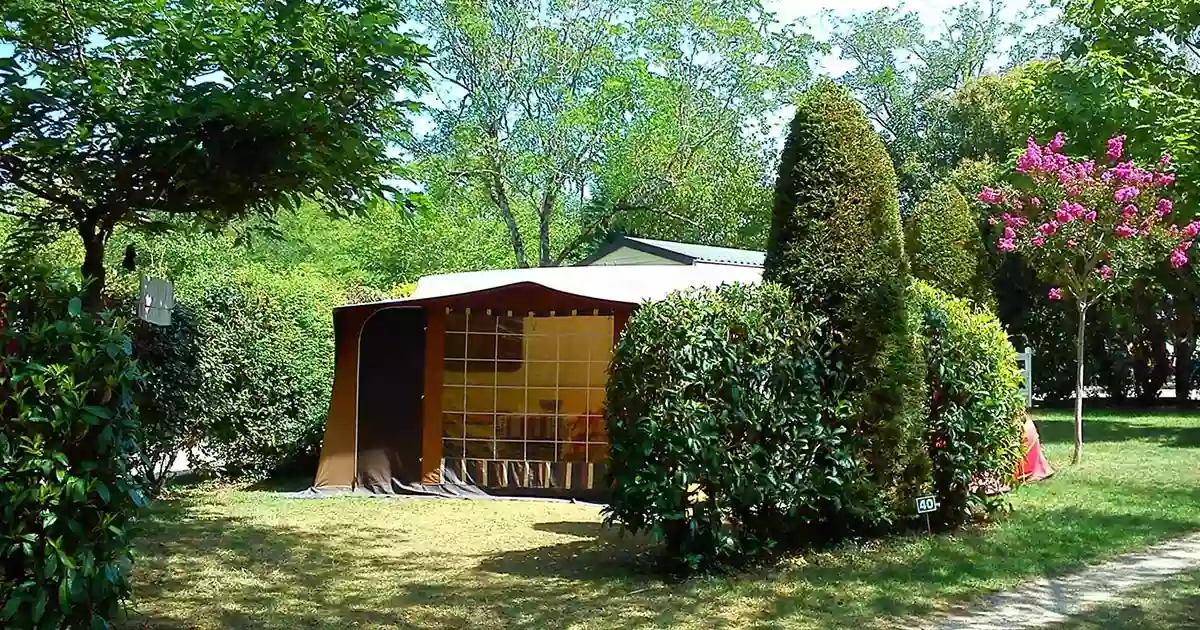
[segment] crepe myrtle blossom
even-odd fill
[[[1078,462],[1082,454],[1083,346],[1088,308],[1113,293],[1126,290],[1134,279],[1131,271],[1153,267],[1154,259],[1165,254],[1158,244],[1168,242],[1167,262],[1177,269],[1189,264],[1189,251],[1200,235],[1200,220],[1180,228],[1168,224],[1175,207],[1167,192],[1176,182],[1175,166],[1169,154],[1148,165],[1127,157],[1127,137],[1121,134],[1108,139],[1102,160],[1071,156],[1066,135],[1059,132],[1043,145],[1031,136],[1016,160],[1014,183],[982,187],[977,199],[994,209],[988,223],[994,226],[997,251],[1020,254],[1050,285],[1046,299],[1073,303],[1078,312],[1077,327],[1076,438],[1074,461]]]

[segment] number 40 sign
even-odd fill
[[[916,507],[918,516],[924,513],[927,525],[927,530],[931,535],[932,529],[929,514],[937,511],[938,504],[935,496],[924,496],[916,498]]]

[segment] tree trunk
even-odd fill
[[[554,266],[550,249],[550,225],[557,195],[557,183],[550,182],[544,190],[539,210],[539,266],[544,267]]]
[[[1086,317],[1087,305],[1081,300],[1078,304],[1079,321],[1076,342],[1076,352],[1077,366],[1075,400],[1075,413],[1074,417],[1075,429],[1075,446],[1072,458],[1072,465],[1079,464],[1082,456],[1083,442],[1083,420],[1085,337]]]
[[[1177,402],[1181,407],[1185,407],[1189,404],[1191,391],[1193,384],[1194,356],[1196,339],[1195,316],[1186,300],[1177,298],[1177,321],[1180,333],[1175,340],[1175,385]]]
[[[95,312],[101,311],[103,306],[102,299],[106,281],[104,261],[107,237],[103,234],[81,226],[80,233],[84,247],[85,255],[81,270],[82,275],[86,283],[84,298],[86,308],[90,311]]]

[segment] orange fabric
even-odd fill
[[[423,483],[430,484],[441,483],[441,461],[443,456],[442,433],[442,414],[444,355],[445,310],[441,308],[429,308],[427,321],[424,389],[421,474]]]
[[[317,474],[313,485],[318,488],[341,487],[351,487],[355,481],[356,417],[358,354],[358,340],[362,325],[374,308],[335,310],[335,365],[333,386]]]
[[[1018,479],[1026,481],[1035,481],[1047,478],[1054,474],[1054,470],[1042,452],[1040,441],[1040,436],[1034,423],[1031,418],[1027,418],[1024,426],[1023,447],[1025,454],[1018,471]]]

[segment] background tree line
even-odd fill
[[[209,447],[234,472],[263,472],[316,446],[326,406],[332,362],[329,310],[339,304],[402,295],[423,274],[574,262],[616,233],[758,249],[765,248],[780,141],[779,122],[818,71],[816,59],[833,54],[851,67],[839,80],[863,104],[899,175],[908,249],[917,275],[996,310],[1016,341],[1037,351],[1036,390],[1053,400],[1071,392],[1070,311],[1040,299],[1046,291],[1022,263],[999,258],[975,190],[1009,170],[1000,167],[1028,133],[1097,138],[1124,130],[1143,158],[1166,151],[1180,164],[1179,221],[1196,215],[1196,2],[1177,2],[963,3],[934,29],[903,8],[826,16],[824,32],[803,23],[782,24],[758,1],[675,0],[654,6],[623,0],[580,0],[549,5],[516,0],[488,3],[422,0],[385,5],[379,24],[340,21],[305,2],[265,3],[240,17],[224,12],[155,14],[138,3],[66,3],[74,22],[134,34],[105,39],[63,26],[62,5],[28,0],[5,12],[35,26],[21,33],[6,25],[5,39],[25,38],[31,54],[19,61],[1,55],[4,171],[0,228],[52,262],[97,270],[95,241],[103,240],[103,288],[111,301],[129,300],[142,273],[174,280],[179,297],[178,326],[138,337],[151,361],[177,362],[159,387],[166,405],[159,416],[185,428],[157,430],[175,445],[243,440],[251,449]],[[1127,302],[1104,305],[1089,341],[1096,385],[1113,397],[1151,402],[1171,377],[1184,384],[1194,371],[1196,279],[1163,266]],[[281,65],[268,68],[225,39],[252,27],[304,45],[272,52]],[[953,231],[955,248],[971,254],[921,249],[922,230]],[[31,73],[102,87],[57,92],[27,81]],[[348,94],[341,77],[374,73],[391,87],[364,84]],[[206,165],[232,154],[257,166],[210,173]],[[268,98],[254,87],[271,84],[283,95],[309,89],[317,99]],[[175,50],[172,63],[149,68],[142,56]],[[268,154],[302,136],[305,143],[268,165]],[[377,27],[408,34],[366,46]],[[193,25],[169,36],[163,23]],[[208,132],[211,143],[186,141]]]

